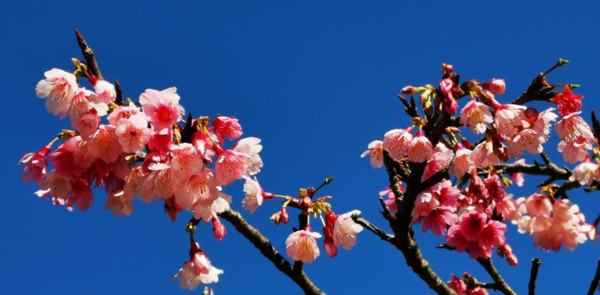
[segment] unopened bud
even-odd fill
[[[223,223],[216,217],[214,217],[213,220],[213,231],[215,238],[219,239],[217,240],[222,240],[227,231]]]
[[[452,65],[443,63],[442,66],[442,72],[444,75],[447,74],[451,73],[453,71],[453,67]]]
[[[505,91],[505,87],[506,87],[504,79],[499,79],[493,78],[492,80],[487,82],[483,83],[483,87],[487,89],[491,92],[495,94],[503,94]]]
[[[282,207],[281,211],[279,212],[280,214],[280,221],[286,224],[289,222],[289,216],[287,212],[286,207]]]
[[[278,225],[281,221],[281,211],[274,213],[270,218],[271,221],[275,223],[275,225]]]

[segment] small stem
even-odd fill
[[[98,66],[96,59],[94,57],[94,51],[88,46],[80,32],[76,29],[76,35],[78,44],[86,61],[86,65],[87,65],[89,70],[96,78],[104,80]]]
[[[536,258],[532,259],[532,265],[530,275],[529,286],[528,284],[529,290],[529,295],[533,295],[535,294],[535,290],[537,279],[538,271],[541,264],[541,262],[540,258]]]
[[[484,259],[482,258],[478,258],[477,260],[484,268],[492,278],[497,285],[498,286],[498,290],[505,294],[510,295],[517,295],[504,280],[493,264],[491,258]]]
[[[568,63],[569,63],[569,61],[564,59],[560,58],[556,64],[545,72],[542,74],[545,76],[547,75],[556,69],[565,65]]]
[[[368,230],[372,232],[383,240],[389,242],[391,242],[394,238],[394,236],[389,234],[383,230],[377,227],[362,217],[358,214],[355,214],[351,216],[353,220],[364,227]]]
[[[331,178],[326,178],[322,184],[314,190],[313,194],[317,192],[319,190],[326,185],[331,183],[333,181],[334,177],[329,177]]]
[[[598,264],[595,275],[591,283],[590,288],[587,294],[590,295],[591,295],[595,292],[598,287],[600,280],[600,260],[599,258]]]

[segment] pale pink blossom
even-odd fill
[[[171,170],[169,165],[162,163],[156,163],[149,166],[149,172],[144,176],[140,182],[141,190],[141,194],[139,195],[139,199],[148,203],[160,199],[165,200],[173,196],[174,186],[170,176]]]
[[[531,155],[540,154],[543,150],[543,145],[542,145],[545,141],[544,136],[535,130],[531,129],[523,129],[512,138],[508,143],[508,151],[510,156],[516,158],[520,157],[523,151],[527,151]]]
[[[405,154],[408,149],[410,144],[413,139],[412,132],[412,128],[408,128],[406,129],[394,129],[389,131],[385,133],[383,142],[382,143],[382,148],[387,149],[393,159],[398,160],[402,160]]]
[[[225,138],[229,140],[233,140],[238,138],[243,134],[241,126],[238,121],[235,117],[218,116],[213,122],[214,131],[218,138],[219,142],[223,143],[224,139]]]
[[[522,126],[521,117],[522,112],[527,108],[521,105],[510,104],[506,104],[502,105],[497,103],[495,110],[495,122],[496,128],[500,134],[512,134],[514,129]]]
[[[448,149],[441,151],[435,152],[435,150],[440,150],[436,147],[432,156],[427,163],[424,170],[422,177],[423,181],[427,180],[438,172],[443,170],[449,165],[452,160],[454,154],[452,150]]]
[[[475,146],[471,154],[471,159],[476,167],[482,168],[498,164],[500,161],[500,157],[499,159],[498,154],[494,149],[493,142],[487,140]],[[504,146],[501,148],[504,149]]]
[[[388,208],[391,212],[395,212],[397,211],[397,207],[394,193],[390,187],[389,186],[386,190],[379,192],[379,195],[380,197],[387,196],[387,199],[384,200],[385,203]]]
[[[101,79],[98,79],[94,77],[90,77],[90,81],[94,88],[94,90],[97,95],[97,101],[107,104],[114,101],[116,98],[116,93],[115,86],[109,82]]]
[[[321,234],[311,231],[309,227],[305,230],[300,230],[296,231],[289,236],[286,240],[286,247],[287,255],[295,261],[301,261],[305,263],[312,263],[320,254],[320,252],[315,239],[323,237]]]
[[[336,247],[340,247],[346,250],[351,249],[356,243],[356,234],[361,232],[364,228],[362,226],[354,222],[351,215],[360,214],[361,212],[357,210],[352,211],[339,215],[336,220],[334,225],[332,234],[334,243],[335,243]]]
[[[118,157],[122,155],[123,151],[121,146],[119,142],[119,138],[115,132],[115,127],[108,125],[101,125],[95,133],[91,137],[88,141],[88,149],[89,153],[95,157],[100,158],[107,163],[111,163],[117,160]]]
[[[368,144],[368,150],[364,152],[361,154],[361,158],[364,158],[365,156],[369,156],[371,165],[374,168],[381,168],[383,165],[383,141],[379,140],[375,140]]]
[[[241,179],[244,174],[247,157],[243,154],[230,150],[223,150],[216,160],[215,165],[215,173],[217,181],[220,185],[227,185],[238,179]]]
[[[118,217],[123,216],[130,216],[133,212],[133,204],[134,194],[128,194],[122,189],[118,189],[107,195],[107,198],[103,209],[106,210],[110,209],[113,214]]]
[[[151,130],[148,126],[148,122],[143,114],[139,113],[126,118],[119,119],[115,132],[118,137],[118,140],[124,152],[129,153],[135,153],[144,149],[150,138],[151,134]]]
[[[560,141],[556,149],[563,155],[563,159],[568,162],[572,164],[582,161],[589,156],[588,150],[591,150],[593,147],[590,142],[582,138],[580,140],[572,141],[573,142]]]
[[[75,76],[72,74],[59,69],[54,68],[44,73],[45,79],[40,81],[36,86],[36,95],[41,98],[46,98],[46,102],[45,104],[47,111],[56,115],[60,115],[61,119],[66,117],[69,113],[70,106],[76,91],[77,91],[78,87]]]
[[[248,137],[239,140],[232,149],[232,151],[241,154],[245,156],[244,163],[244,168],[242,176],[246,177],[254,175],[260,172],[260,170],[263,166],[263,161],[259,154],[262,150],[261,139],[254,137]]]
[[[40,188],[35,194],[39,197],[43,198],[50,197],[54,206],[61,205],[66,205],[67,201],[69,197],[72,192],[71,182],[67,179],[61,176],[54,170],[49,172],[44,180],[40,182]],[[72,209],[67,208],[71,211]]]
[[[107,117],[108,120],[110,124],[114,126],[118,126],[118,122],[122,119],[127,119],[134,115],[140,113],[140,109],[132,102],[130,102],[129,105],[125,105],[119,106],[112,111]]]
[[[171,167],[171,176],[175,183],[181,183],[186,181],[191,176],[202,172],[204,165],[201,155],[197,153],[197,151],[193,145],[188,143],[182,143],[171,146],[171,150],[172,158],[170,163]]]
[[[82,115],[90,111],[93,107],[90,101],[90,97],[96,94],[84,88],[79,88],[75,93],[71,102],[69,110],[69,115],[72,121],[76,120]],[[99,108],[101,112],[106,113],[107,108]]]
[[[461,111],[460,123],[464,126],[470,125],[469,126],[472,132],[476,134],[480,134],[484,133],[487,129],[487,124],[493,123],[493,118],[490,111],[488,106],[472,98],[464,107]]]
[[[419,130],[419,131],[409,144],[407,152],[408,156],[408,161],[419,163],[424,162],[431,158],[433,152],[433,148],[432,144],[427,137],[424,136],[423,132]]]
[[[221,213],[229,209],[232,201],[231,197],[221,192],[217,198],[208,203],[209,199],[199,199],[199,201],[195,203],[192,211],[195,219],[202,220],[206,222],[210,221],[214,215]],[[220,187],[216,188],[220,191]]]
[[[242,205],[245,210],[250,211],[250,213],[254,213],[258,207],[262,205],[263,201],[263,192],[262,188],[256,179],[256,178],[252,179],[247,177],[243,187],[243,191],[245,195],[244,199],[242,201]]]
[[[471,159],[471,155],[472,151],[463,147],[462,145],[458,144],[454,159],[449,169],[449,173],[454,174],[456,177],[461,178],[463,177],[465,173],[469,173],[475,166],[473,160]]]
[[[589,141],[593,141],[594,137],[593,133],[590,127],[584,119],[579,116],[580,112],[574,112],[565,116],[556,124],[555,128],[558,135],[560,139],[567,142],[571,142],[575,141],[581,137]]]
[[[541,142],[546,142],[551,129],[551,122],[555,122],[558,117],[554,112],[554,108],[549,108],[539,113],[534,108],[529,108],[524,111],[522,116],[523,118],[522,123],[524,128],[529,128],[534,130],[538,132],[543,139],[540,139]]]
[[[179,284],[182,289],[187,289],[194,290],[200,283],[209,284],[218,282],[218,275],[222,274],[223,271],[214,267],[209,260],[205,253],[201,250],[198,243],[193,243],[190,252],[190,261],[185,262],[184,267],[179,270],[172,279],[173,280],[179,277]]]
[[[509,221],[507,220],[515,221],[521,218],[522,214],[526,212],[524,206],[521,206],[526,199],[522,198],[514,199],[512,194],[505,194],[504,199],[496,204],[496,208],[497,212],[502,216],[503,221]]]
[[[140,95],[139,101],[142,106],[143,111],[150,119],[152,126],[158,130],[169,128],[178,122],[182,120],[182,116],[184,113],[184,109],[179,104],[180,97],[176,92],[175,86],[161,91],[150,89],[146,89],[146,91]]]
[[[202,172],[188,178],[184,183],[177,185],[174,191],[176,203],[180,205],[187,210],[192,211],[194,207],[200,206],[210,208],[213,202],[218,199],[220,195],[220,191],[211,171],[205,168]]]
[[[513,180],[519,187],[523,186],[524,181],[524,177],[522,172],[512,172],[514,173],[509,173],[509,175]],[[525,159],[519,159],[512,164],[515,165],[524,165],[525,163]]]
[[[572,174],[569,179],[571,181],[577,181],[583,186],[590,186],[595,180],[600,179],[600,172],[599,165],[595,163],[590,162],[588,157],[587,160],[583,162],[578,165],[573,169]]]

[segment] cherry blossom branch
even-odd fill
[[[492,278],[497,286],[498,290],[505,294],[516,295],[516,294],[504,280],[493,264],[491,258],[484,259],[482,258],[478,258],[477,260],[484,268]]]
[[[237,231],[253,244],[261,253],[264,256],[272,262],[275,267],[291,279],[307,294],[324,294],[306,275],[302,268],[302,262],[297,262],[293,265],[288,262],[274,247],[270,242],[269,239],[262,235],[257,229],[252,226],[243,218],[239,212],[229,209],[219,215],[233,225]]]
[[[394,238],[394,236],[389,234],[383,230],[374,225],[362,217],[358,214],[354,214],[353,216],[352,214],[352,219],[357,223],[361,225],[365,228],[373,233],[379,237],[383,240],[388,242],[392,242]]]
[[[600,281],[600,260],[599,258],[598,264],[595,275],[591,283],[590,288],[587,294],[590,295],[594,293],[597,289]]]
[[[536,258],[532,259],[532,265],[530,274],[530,278],[528,286],[529,291],[528,295],[533,295],[535,294],[535,290],[537,279],[538,271],[541,264],[541,262],[540,258]]]
[[[95,77],[99,79],[103,79],[102,75],[100,71],[96,60],[94,57],[94,52],[87,44],[85,40],[78,30],[76,30],[76,35],[78,44],[86,61],[86,65],[88,66],[88,69],[94,76]]]

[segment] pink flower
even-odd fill
[[[185,262],[184,267],[179,270],[172,279],[173,280],[179,277],[179,284],[182,289],[190,288],[190,290],[194,290],[201,283],[208,284],[218,282],[218,275],[222,274],[223,271],[212,266],[207,256],[200,248],[198,243],[194,242],[190,251],[190,261]]]
[[[79,133],[81,137],[87,139],[97,131],[99,126],[101,122],[100,118],[97,113],[93,108],[92,110],[79,116],[78,116],[76,120],[71,120],[71,124],[75,130]]]
[[[118,217],[123,216],[130,216],[133,212],[133,205],[134,193],[129,193],[123,188],[114,190],[111,194],[107,194],[107,198],[103,209],[105,210],[110,209],[114,215]]]
[[[231,150],[223,150],[216,160],[215,165],[215,173],[217,181],[221,185],[227,185],[238,179],[241,179],[244,174],[245,167],[245,163],[247,159],[245,155]]]
[[[88,142],[88,150],[90,154],[97,158],[101,158],[104,162],[109,163],[116,161],[119,157],[123,153],[121,145],[119,143],[119,138],[115,132],[115,128],[109,125],[101,125],[95,133],[91,137]]]
[[[300,230],[296,231],[289,236],[286,240],[286,245],[287,255],[295,261],[301,261],[305,263],[312,263],[320,254],[320,252],[315,239],[318,238],[322,238],[321,234],[311,231],[309,227],[304,230]]]
[[[256,179],[246,178],[243,188],[243,192],[245,193],[245,197],[242,201],[243,208],[251,213],[254,213],[258,207],[262,205],[263,201],[263,192],[262,188]]]
[[[192,211],[195,219],[210,220],[216,214],[222,213],[230,208],[229,204],[230,204],[232,200],[231,197],[223,193],[220,193],[215,200],[210,200],[210,194],[208,199],[199,198],[199,200],[195,203]],[[220,190],[220,186],[216,188]]]
[[[479,102],[473,98],[470,100],[461,111],[460,123],[464,126],[469,125],[472,132],[476,134],[480,134],[484,133],[487,129],[487,124],[491,123],[493,122],[493,118],[490,111],[489,112],[489,107],[484,104]]]
[[[243,176],[246,177],[257,174],[263,166],[262,160],[259,154],[262,150],[261,139],[254,137],[248,137],[239,140],[232,149],[233,152],[239,153],[245,156],[244,165]]]
[[[130,102],[128,106],[122,105],[124,106],[119,106],[112,111],[107,117],[108,120],[110,124],[114,126],[118,126],[118,122],[122,119],[127,119],[134,115],[135,115],[141,112],[140,111],[138,107],[132,102]]]
[[[497,165],[500,161],[497,150],[495,149],[492,141],[487,141],[487,140],[475,146],[471,154],[471,159],[476,167],[481,167],[479,168],[487,167],[491,165]]]
[[[213,232],[216,239],[220,241],[223,240],[224,236],[227,232],[225,227],[223,223],[215,216],[217,215],[213,215],[213,220],[212,218],[213,224]]]
[[[361,212],[357,210],[353,210],[353,211],[339,215],[336,220],[334,225],[332,234],[334,243],[336,247],[340,247],[346,250],[351,249],[356,243],[356,234],[361,232],[363,229],[361,225],[355,223],[353,219],[352,220],[352,215],[356,214],[360,214]]]
[[[514,129],[522,126],[521,117],[522,113],[526,108],[525,106],[512,104],[506,104],[502,105],[498,103],[495,108],[495,124],[498,131],[501,135],[508,134],[512,134]]]
[[[152,125],[156,130],[160,130],[164,128],[169,128],[181,120],[185,110],[179,105],[180,96],[176,94],[176,87],[172,87],[161,91],[150,89],[146,89],[146,91],[140,95],[139,101],[145,114],[149,117]]]
[[[386,190],[379,192],[379,196],[382,197],[387,195],[387,199],[384,201],[386,205],[391,212],[395,212],[397,211],[397,207],[395,199],[395,196],[391,188],[389,186]],[[399,186],[401,187],[402,185],[400,182]]]
[[[184,182],[193,175],[199,174],[202,172],[204,165],[202,157],[197,152],[197,151],[193,145],[188,143],[181,143],[176,145],[171,145],[171,151],[172,157],[170,165],[171,165],[171,176],[175,183],[180,183]]]
[[[67,179],[61,176],[53,170],[49,172],[47,176],[44,180],[40,182],[40,188],[35,194],[39,197],[43,198],[50,197],[54,206],[59,205],[66,205],[69,196],[72,192],[71,182]],[[71,211],[72,209],[68,210]]]
[[[434,149],[434,153],[427,163],[422,177],[424,181],[428,179],[432,176],[446,168],[452,160],[454,154],[452,150],[448,149],[441,151],[437,148],[441,145],[439,145]]]
[[[382,148],[387,149],[393,159],[398,160],[402,160],[405,154],[408,149],[410,144],[413,139],[412,132],[412,128],[408,128],[406,129],[397,129],[391,130],[385,133],[383,142],[382,143]]]
[[[141,193],[139,197],[142,201],[149,203],[159,199],[165,200],[170,198],[173,196],[174,186],[170,176],[171,170],[169,165],[162,163],[156,163],[149,166],[149,172],[145,175],[141,181]]]
[[[593,147],[590,142],[582,138],[578,139],[578,140],[570,142],[560,141],[557,147],[557,150],[562,153],[564,160],[572,164],[585,160],[585,158],[589,156],[588,151],[592,149]]]
[[[165,128],[158,131],[155,129],[152,131],[151,136],[148,142],[148,149],[151,151],[157,151],[161,153],[168,153],[173,142],[173,132],[171,128]]]
[[[217,116],[213,123],[214,130],[219,140],[219,142],[223,143],[223,139],[226,138],[229,140],[233,140],[238,138],[243,134],[242,129],[238,121],[235,117]]]
[[[568,180],[572,181],[575,180],[579,182],[583,186],[590,186],[594,180],[600,179],[600,170],[598,164],[590,162],[588,157],[585,162],[583,162],[578,165],[573,169],[573,173]]]
[[[139,113],[140,114],[133,115],[128,118],[121,118],[118,122],[115,132],[118,138],[118,140],[124,152],[129,153],[135,153],[144,149],[149,140],[151,135],[151,131],[148,127],[148,122],[143,114]]]
[[[59,69],[54,68],[44,73],[46,79],[39,82],[36,86],[36,95],[41,98],[47,98],[45,105],[48,112],[61,116],[61,119],[66,117],[68,115],[72,100],[78,87],[75,76],[72,74]]]
[[[487,221],[487,218],[485,214],[475,211],[471,211],[464,215],[461,219],[459,226],[460,226],[462,235],[469,241],[479,241],[479,236],[481,232],[485,226]]]
[[[583,96],[579,95],[573,94],[569,85],[567,85],[563,90],[562,94],[558,94],[552,98],[552,102],[556,104],[560,115],[564,117],[565,116],[577,111],[581,109]]]
[[[459,178],[463,177],[465,173],[469,173],[475,166],[473,160],[471,159],[471,155],[472,151],[463,147],[462,145],[458,144],[454,159],[450,167],[449,172]]]
[[[361,154],[361,158],[363,158],[368,155],[370,158],[370,162],[372,167],[375,168],[381,168],[383,165],[383,149],[382,144],[384,143],[380,140],[375,140],[368,144],[368,150],[364,152]]]
[[[424,162],[431,158],[433,153],[433,149],[432,144],[427,137],[424,136],[423,132],[419,130],[415,138],[409,144],[407,153],[408,155],[408,161],[419,163]]]
[[[114,85],[104,80],[98,79],[92,76],[89,79],[94,88],[94,90],[98,96],[97,100],[106,104],[113,102],[116,98],[116,91]]]
[[[564,141],[569,142],[577,141],[577,139],[582,138],[589,141],[593,141],[594,137],[593,133],[590,127],[584,119],[579,116],[580,112],[573,112],[563,117],[562,120],[557,123],[555,127],[557,133],[560,139]]]
[[[494,94],[503,94],[505,91],[505,83],[504,79],[498,79],[494,78],[490,81],[486,82],[484,82],[482,86],[487,89]]]
[[[545,141],[544,136],[535,130],[531,129],[523,129],[512,138],[508,143],[508,149],[509,155],[515,158],[519,158],[525,149],[530,155],[539,154],[544,150],[542,145]]]
[[[19,166],[25,164],[23,173],[22,178],[25,183],[29,183],[31,180],[35,183],[39,183],[43,180],[46,175],[47,164],[46,157],[51,148],[51,144],[50,144],[43,147],[39,152],[35,153],[31,153],[25,154],[19,162]]]
[[[442,102],[442,107],[444,112],[450,115],[454,115],[458,109],[458,105],[454,97],[453,93],[453,89],[455,85],[451,78],[450,77],[440,80],[439,87],[440,91],[443,95]]]
[[[524,181],[523,173],[521,172],[517,173],[509,173],[509,175],[517,185],[517,186],[521,187],[523,185]],[[512,164],[515,165],[521,165],[525,164],[525,159],[519,159]]]
[[[194,207],[201,206],[209,209],[213,202],[217,200],[220,195],[220,191],[217,185],[217,183],[209,169],[205,169],[201,172],[188,178],[184,183],[177,185],[174,191],[176,203],[177,203],[187,210],[192,211]]]
[[[505,240],[506,225],[494,220],[488,220],[485,214],[475,211],[470,211],[463,215],[460,221],[457,225],[450,227],[446,242],[450,246],[455,247],[458,252],[468,251],[471,258],[487,258],[491,257],[492,247],[504,244]]]

